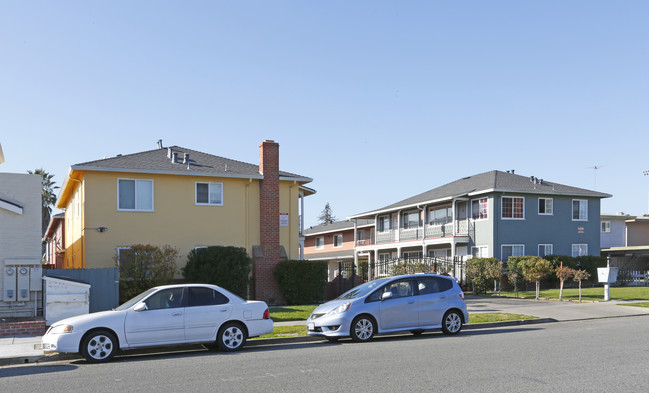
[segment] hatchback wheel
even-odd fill
[[[376,329],[374,320],[370,317],[366,316],[357,316],[353,321],[351,327],[351,338],[356,342],[365,342],[370,341],[373,337],[375,333]]]
[[[230,352],[240,350],[244,343],[246,339],[246,335],[244,331],[241,326],[237,323],[233,322],[228,322],[222,326],[218,333],[217,342],[219,349]]]
[[[89,363],[97,363],[110,361],[114,356],[117,349],[116,346],[117,340],[113,334],[107,331],[101,330],[93,332],[85,337],[81,345],[81,354]]]
[[[443,318],[442,329],[443,333],[449,335],[453,335],[459,333],[462,327],[462,318],[460,314],[456,311],[448,311]]]

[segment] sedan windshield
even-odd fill
[[[124,303],[116,308],[114,309],[118,311],[129,309],[127,308],[129,308],[140,301],[141,300],[149,295],[157,289],[153,288],[152,288],[138,295]]]
[[[340,295],[337,299],[353,299],[362,297],[366,295],[386,282],[390,278],[381,278],[365,283],[354,288]]]

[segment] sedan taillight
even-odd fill
[[[269,319],[269,310],[268,308],[264,311],[263,318],[264,319]]]
[[[464,294],[465,293],[461,292],[460,291],[459,296],[464,302],[465,299]]]

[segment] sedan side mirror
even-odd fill
[[[140,303],[136,305],[133,310],[137,312],[144,311],[148,309],[146,303]]]
[[[392,298],[393,295],[392,292],[384,292],[381,296],[381,300],[386,300]]]

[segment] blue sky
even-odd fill
[[[280,169],[311,177],[317,194],[306,199],[306,225],[313,225],[327,201],[338,219],[381,207],[466,176],[496,169],[613,194],[602,202],[602,213],[624,212],[637,215],[648,213],[649,177],[641,175],[649,166],[645,153],[649,140],[649,2],[645,1],[370,1],[222,1],[0,2],[0,141],[7,161],[0,165],[1,172],[21,172],[43,166],[60,186],[71,164],[156,148],[156,140],[251,163],[258,163],[258,144],[266,138],[280,143]]]

